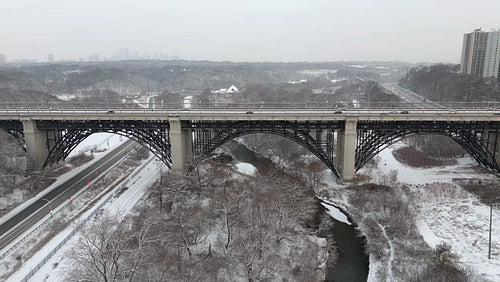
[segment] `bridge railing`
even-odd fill
[[[396,103],[383,102],[379,102],[331,103],[315,103],[311,102],[305,103],[217,103],[203,104],[193,103],[188,107],[177,104],[164,104],[138,103],[123,103],[117,104],[85,102],[80,103],[58,102],[54,103],[46,102],[5,102],[0,104],[0,111],[9,112],[55,112],[62,111],[66,112],[70,111],[87,112],[102,112],[111,113],[123,111],[135,111],[139,112],[158,111],[189,111],[190,109],[203,110],[260,110],[278,109],[287,110],[327,110],[331,111],[376,109],[377,110],[406,110],[447,109],[451,110],[468,109],[483,109],[500,110],[500,102],[457,102],[434,104],[418,104],[395,102]]]

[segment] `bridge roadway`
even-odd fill
[[[33,225],[47,215],[50,211],[49,206],[54,209],[73,195],[87,185],[87,181],[92,181],[97,177],[96,172],[101,172],[105,171],[129,153],[131,149],[138,145],[134,142],[129,140],[101,158],[70,179],[56,187],[48,193],[25,208],[0,225],[0,250],[4,248]]]
[[[193,120],[201,121],[226,120],[270,120],[293,121],[328,121],[341,120],[376,121],[500,121],[500,108],[489,108],[425,109],[398,108],[378,109],[328,109],[324,108],[308,109],[273,109],[251,108],[240,109],[236,108],[216,109],[199,109],[181,110],[175,109],[171,110],[167,109],[154,110],[150,109],[116,109],[108,110],[0,110],[0,120],[104,120],[168,120],[173,118],[186,121]]]

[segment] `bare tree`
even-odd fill
[[[232,226],[240,220],[240,209],[242,202],[248,195],[248,189],[244,189],[248,187],[248,186],[242,183],[238,183],[233,180],[227,180],[222,187],[216,188],[214,195],[214,205],[216,210],[221,213],[225,227],[225,231],[227,235],[227,240],[225,246],[226,250],[229,246],[231,241],[231,230]]]
[[[95,223],[91,226],[84,226],[80,233],[79,239],[75,247],[79,250],[70,252],[70,258],[72,271],[68,272],[68,279],[74,281],[115,281],[123,279],[125,273],[120,260],[127,247],[127,243],[130,238],[125,225],[125,221],[120,221],[115,217],[104,214],[104,215],[96,217]]]
[[[309,186],[315,191],[318,189],[323,179],[324,173],[324,167],[320,162],[316,161],[315,161],[308,164],[302,164],[299,166],[294,166],[299,169],[301,169],[300,170],[306,181]]]
[[[201,163],[203,160],[200,156],[196,155],[189,160],[187,165],[188,169],[186,174],[190,180],[191,184],[195,187],[196,187],[198,197],[201,193],[203,184],[202,182]]]
[[[156,224],[154,220],[151,216],[145,217],[147,218],[136,219],[134,229],[134,231],[129,238],[131,239],[129,247],[126,251],[127,255],[127,260],[125,260],[125,264],[126,268],[124,271],[125,275],[130,282],[134,281],[135,276],[139,271],[140,268],[144,266],[145,262],[149,255],[152,250],[151,246],[160,240],[159,234],[154,234],[153,228],[154,230]]]

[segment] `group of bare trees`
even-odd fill
[[[438,64],[430,66],[419,66],[410,69],[406,76],[401,79],[399,83],[402,86],[420,94],[431,100],[442,102],[494,102],[499,100],[500,96],[500,84],[493,78],[488,78],[476,77],[458,72],[460,65],[453,65]]]
[[[370,255],[375,257],[383,265],[375,275],[377,280],[394,279],[398,281],[473,281],[474,276],[467,270],[462,268],[458,265],[458,257],[454,255],[449,245],[439,245],[434,250],[429,247],[422,238],[418,229],[414,207],[408,187],[397,185],[390,186],[371,184],[365,184],[359,186],[355,186],[350,193],[349,201],[353,208],[351,213],[360,225],[367,239],[366,248]],[[387,273],[392,273],[393,277],[387,277]],[[389,266],[392,271],[387,271]],[[361,215],[369,215],[364,217]]]
[[[19,188],[23,189],[27,197],[33,187],[30,175],[26,175],[26,154],[17,143],[18,143],[14,138],[2,130],[0,130],[0,202],[2,203],[0,206],[0,214],[9,210],[16,204],[25,199],[15,199],[11,197],[13,193],[20,192],[15,189]]]
[[[199,166],[203,172],[200,179],[193,181],[198,176],[194,174],[184,175],[173,173],[164,176],[139,209],[137,214],[122,221],[110,221],[109,217],[99,217],[93,227],[89,227],[83,232],[79,243],[72,252],[73,265],[68,278],[74,281],[123,281],[222,281],[244,279],[250,281],[266,280],[317,281],[323,279],[327,256],[325,240],[317,238],[318,205],[310,188],[282,172],[276,172],[271,176],[260,178],[245,177],[235,174],[229,165],[211,162]]]

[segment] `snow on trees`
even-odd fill
[[[97,218],[95,226],[86,229],[72,257],[74,262],[71,279],[148,281],[222,281],[243,279],[248,281],[265,280],[316,281],[324,279],[324,270],[328,256],[325,239],[317,238],[317,229],[313,227],[318,207],[312,190],[287,174],[276,174],[272,177],[255,178],[235,173],[231,166],[211,162],[199,164],[200,178],[193,182],[192,175],[171,173],[163,177],[163,185],[159,184],[152,190],[148,198],[132,217],[119,222],[104,218]],[[198,183],[203,183],[203,189],[199,190]]]

